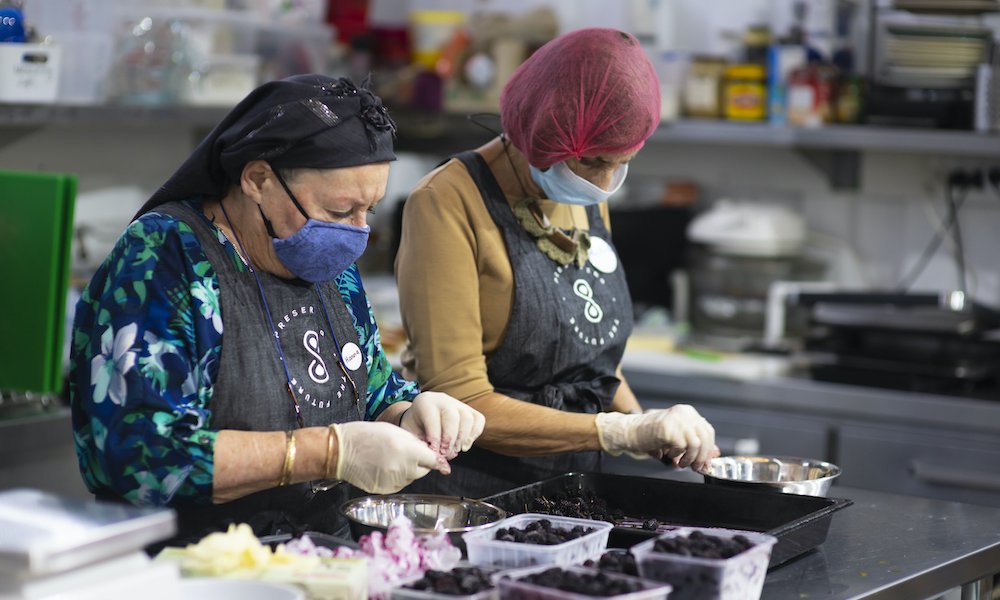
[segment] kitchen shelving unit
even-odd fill
[[[1000,135],[953,130],[910,129],[862,125],[834,125],[814,129],[708,120],[686,119],[662,124],[649,142],[665,144],[698,144],[792,149],[799,152],[824,172],[835,189],[855,189],[860,181],[859,166],[861,153],[867,151],[991,158],[1000,156]],[[84,106],[0,104],[0,146],[8,144],[40,128],[53,126],[130,127],[153,125],[187,127],[198,140],[228,112],[228,108],[175,106],[157,107],[104,105]],[[400,130],[397,140],[398,149],[442,155],[472,147],[489,139],[493,135],[471,122],[464,115],[446,114],[422,114],[394,111]]]

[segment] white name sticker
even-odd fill
[[[604,273],[612,273],[618,268],[618,259],[616,254],[612,248],[606,241],[601,238],[595,236],[590,238],[591,246],[588,252],[588,258],[594,268]]]
[[[342,347],[341,353],[342,359],[346,368],[351,371],[357,370],[361,365],[363,361],[363,358],[361,350],[358,345],[352,342],[349,342]]]

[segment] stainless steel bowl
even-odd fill
[[[397,494],[381,496],[366,496],[349,501],[342,506],[342,512],[349,521],[351,532],[355,539],[376,530],[384,532],[396,517],[405,516],[412,521],[415,534],[430,533],[438,529],[445,529],[453,544],[464,549],[462,534],[466,532],[489,527],[507,516],[505,511],[494,505],[476,500],[452,496],[417,494]]]
[[[757,489],[802,495],[825,496],[834,480],[842,471],[837,465],[819,460],[794,457],[768,456],[730,456],[712,459],[710,471],[702,474],[706,483]]]

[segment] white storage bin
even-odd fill
[[[298,74],[319,73],[328,73],[327,64],[333,43],[333,30],[325,25],[307,26],[268,25],[258,29],[256,54],[261,57],[261,75],[262,81],[274,80]]]
[[[60,50],[58,46],[46,44],[0,43],[0,102],[17,103],[51,103],[56,100],[60,68]]]
[[[777,541],[775,537],[762,533],[716,528],[681,527],[631,547],[631,552],[635,556],[639,573],[644,578],[670,583],[674,589],[670,600],[755,600],[760,597],[769,562],[772,548]],[[753,545],[748,549],[727,559],[704,558],[653,551],[656,540],[688,536],[695,531],[720,538],[731,539],[738,535],[744,536]]]
[[[236,104],[257,87],[260,58],[255,55],[218,55],[198,64],[194,65],[180,96],[181,101],[187,104],[206,106],[232,106]]]
[[[145,104],[168,104],[184,100],[192,74],[198,76],[201,65],[210,64],[216,56],[247,55],[254,53],[257,26],[247,15],[238,11],[187,8],[167,9],[161,7],[145,8],[128,7],[119,15],[115,31],[116,38],[115,65],[113,75],[112,98],[123,102]]]
[[[24,4],[23,11],[26,22],[37,30],[41,36],[55,35],[65,33],[110,33],[114,23],[113,15],[119,4],[125,4],[116,0],[27,0]]]
[[[112,64],[113,48],[113,39],[110,33],[85,33],[67,32],[52,36],[52,41],[61,48],[61,65],[59,71],[57,102],[67,104],[98,104],[104,102],[107,92],[107,84]]]
[[[590,600],[593,596],[574,593],[520,580],[530,575],[543,572],[554,567],[550,564],[546,566],[507,571],[498,578],[499,599],[504,600]],[[634,582],[641,589],[630,593],[607,596],[619,600],[665,600],[670,595],[672,588],[669,584],[617,573],[604,572],[605,577],[612,580]],[[557,567],[579,575],[598,575],[601,570],[572,566]]]
[[[590,559],[598,559],[606,547],[612,524],[608,522],[532,513],[526,513],[499,521],[494,527],[462,534],[467,549],[468,561],[474,564],[510,567],[523,567],[537,565],[568,565],[579,564]],[[549,520],[554,528],[571,529],[577,525],[592,529],[589,534],[557,545],[546,545],[501,541],[495,540],[496,532],[501,528],[515,527],[523,530],[528,524],[542,520]]]

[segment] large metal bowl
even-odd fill
[[[453,544],[464,550],[463,533],[489,527],[507,516],[506,511],[486,502],[453,496],[418,494],[396,494],[359,497],[349,501],[342,506],[342,512],[349,521],[352,536],[356,539],[373,531],[386,531],[390,523],[399,516],[410,518],[416,534],[427,534],[441,528],[447,532]]]
[[[769,456],[731,456],[712,459],[710,470],[702,475],[706,483],[756,489],[795,494],[817,496],[825,496],[836,477],[842,473],[838,465],[818,460],[795,457]]]

